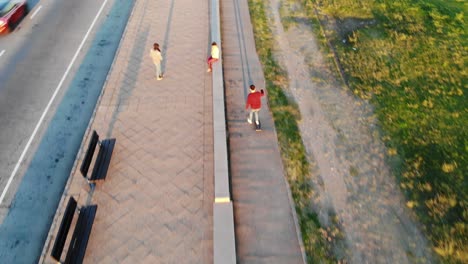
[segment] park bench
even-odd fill
[[[83,162],[80,168],[80,171],[84,177],[89,181],[87,182],[93,182],[97,180],[105,180],[110,163],[111,158],[115,144],[116,140],[115,138],[99,141],[99,136],[96,131],[93,131]],[[88,175],[89,168],[92,162],[93,158],[97,145],[99,145],[99,149],[97,157],[95,161],[93,170],[91,175],[88,179],[87,173]]]
[[[64,264],[82,263],[83,261],[87,245],[96,213],[97,209],[97,205],[91,205],[78,208],[78,219],[77,219],[72,237],[69,243],[68,251],[65,260]],[[68,235],[77,207],[77,201],[72,197],[70,197],[61,222],[51,253],[51,257],[60,264],[62,254]]]

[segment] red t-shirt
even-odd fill
[[[261,107],[261,98],[264,94],[262,89],[262,92],[257,91],[248,95],[246,105],[246,109],[250,108],[249,107],[249,106],[253,109],[260,109]]]

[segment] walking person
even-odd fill
[[[262,88],[259,93],[256,89],[255,85],[251,84],[253,85],[250,85],[250,92],[248,96],[247,97],[246,106],[246,110],[251,109],[247,121],[250,125],[251,123],[252,125],[253,115],[255,115],[255,121],[257,128],[260,125],[258,113],[260,111],[261,107],[261,97],[264,96],[264,92]]]
[[[154,43],[153,46],[153,47],[150,51],[150,56],[152,59],[156,69],[156,74],[157,80],[162,80],[163,76],[161,70],[161,62],[163,59],[160,48],[158,43]]]
[[[219,49],[216,42],[212,42],[211,51],[211,55],[207,60],[208,65],[208,69],[207,72],[211,72],[212,71],[212,67],[213,63],[219,60]]]

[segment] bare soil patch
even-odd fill
[[[310,24],[305,21],[298,21],[289,25],[286,31],[281,21],[279,11],[281,0],[269,0],[272,17],[272,30],[275,35],[278,48],[276,56],[281,65],[288,73],[289,88],[287,92],[298,104],[302,117],[299,126],[312,168],[312,180],[316,193],[314,202],[322,224],[326,226],[337,222],[342,232],[341,243],[335,244],[335,253],[338,258],[350,263],[430,263],[434,261],[426,240],[412,214],[406,207],[404,198],[385,160],[386,149],[380,138],[377,121],[370,104],[353,96],[345,86],[330,71]]]

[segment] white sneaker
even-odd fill
[[[259,121],[254,122],[257,124],[255,125],[259,125]]]
[[[252,120],[249,118],[247,118],[247,122],[250,124],[252,124]]]

